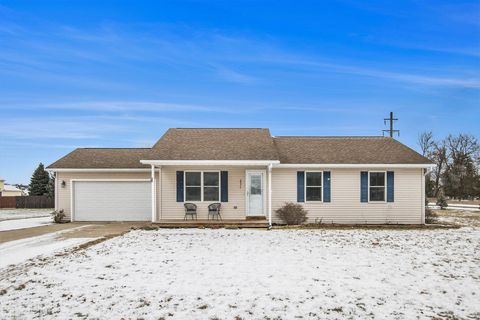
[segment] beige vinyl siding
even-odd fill
[[[376,223],[380,224],[389,223],[416,224],[422,223],[422,182],[423,178],[422,169],[384,169],[395,172],[395,203],[360,203],[360,172],[368,170],[352,169],[331,169],[331,203],[320,203],[308,202],[302,203],[309,212],[308,217],[308,222],[314,222],[322,219],[322,223]],[[222,204],[222,216],[224,220],[245,219],[245,170],[266,170],[268,179],[268,172],[265,167],[214,167],[210,166],[192,167],[180,167],[166,166],[161,168],[161,176],[156,172],[157,192],[157,205],[156,220],[183,219],[184,215],[183,202],[176,202],[176,171],[196,170],[201,171],[215,170],[229,172],[229,201]],[[70,188],[72,179],[150,179],[150,172],[58,172],[56,182],[57,209],[63,209],[69,218],[71,210]],[[304,169],[287,169],[273,168],[272,173],[272,216],[275,223],[281,222],[276,218],[275,210],[288,201],[296,203],[297,195],[297,172]],[[197,202],[198,208],[198,219],[207,219],[207,206],[212,202]],[[61,187],[62,180],[66,182],[66,187]],[[268,183],[264,192],[268,192]]]
[[[369,170],[347,169],[324,169],[331,172],[331,203],[310,202],[301,203],[308,212],[308,222],[322,221],[322,223],[374,224],[396,223],[403,224],[422,224],[422,181],[423,177],[422,169],[391,169],[385,168],[384,170],[394,171],[394,203],[360,203],[360,172]],[[272,170],[272,217],[274,222],[279,223],[274,212],[286,202],[297,202],[297,171],[305,171],[301,169],[277,169]]]
[[[148,172],[57,172],[56,183],[57,210],[61,210],[63,209],[68,219],[70,219],[71,209],[71,189],[72,179],[150,179],[152,173]],[[66,184],[65,187],[61,187],[61,182],[65,180]]]
[[[159,220],[179,219],[184,219],[184,209],[183,202],[176,202],[176,171],[228,171],[228,202],[222,203],[221,213],[223,220],[230,220],[245,219],[245,207],[246,203],[245,196],[245,176],[246,170],[266,170],[266,167],[238,167],[234,166],[228,167],[214,167],[210,166],[190,167],[184,167],[166,166],[162,168],[161,180],[158,195],[160,199],[160,209],[157,211]],[[207,219],[208,213],[208,206],[213,201],[207,201],[203,202],[194,202],[197,206],[198,219]]]

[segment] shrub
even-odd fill
[[[448,205],[447,201],[443,194],[441,194],[437,199],[436,203],[440,208],[440,209],[444,210],[444,209],[449,206]]]
[[[275,211],[277,217],[281,219],[285,223],[288,225],[297,225],[301,224],[307,220],[307,215],[308,211],[305,210],[302,205],[293,203],[291,202],[287,202],[280,208]]]
[[[63,209],[61,210],[52,212],[53,221],[56,223],[63,223],[67,221],[64,221],[65,216],[66,216]]]

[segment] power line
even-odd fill
[[[386,126],[388,120],[390,125],[389,129],[382,130],[382,135],[385,136],[385,132],[388,132],[390,137],[394,138],[393,137],[394,133],[397,133],[398,136],[400,136],[400,130],[394,130],[394,121],[398,121],[399,120],[398,118],[394,118],[393,113],[394,112],[390,112],[390,117],[388,118],[384,118],[384,123]]]

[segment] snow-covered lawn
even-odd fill
[[[50,213],[54,210],[52,209],[0,209],[0,221],[19,219],[32,218],[45,217],[50,216]]]
[[[53,223],[52,217],[48,216],[46,217],[34,218],[14,219],[16,220],[10,219],[11,220],[0,221],[0,231],[23,229],[36,227],[49,225]]]
[[[443,230],[266,230],[182,229],[147,231],[137,230],[80,251],[2,270],[0,274],[0,313],[6,318],[29,318],[148,319],[292,319],[299,317],[310,319],[400,319],[460,318],[479,319],[480,313],[480,228],[462,228]]]

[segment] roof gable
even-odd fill
[[[187,129],[177,128],[168,130],[153,147],[150,160],[278,160],[278,156],[272,138],[268,129],[258,128],[215,128]]]
[[[432,164],[430,160],[422,156],[412,149],[390,137],[303,137],[300,136],[296,137],[275,137],[274,140],[279,156],[281,163],[294,164]]]
[[[118,168],[148,168],[148,166],[141,164],[140,161],[148,157],[151,151],[151,148],[78,148],[47,167],[49,169],[53,168],[64,169],[79,168],[77,169],[90,168],[99,168],[103,169]]]

